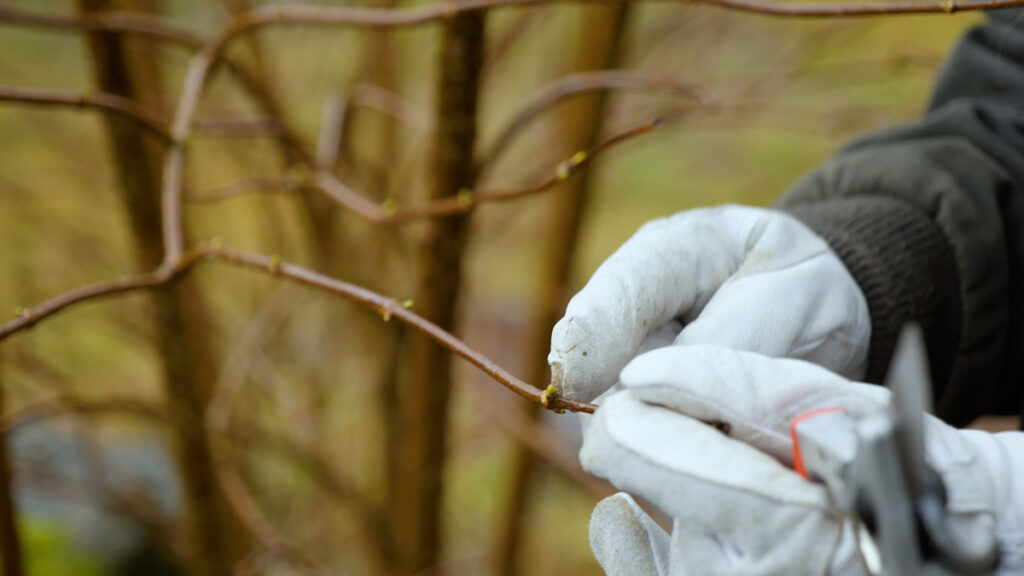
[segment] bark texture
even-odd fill
[[[186,278],[167,286],[155,288],[151,294],[167,402],[185,502],[185,525],[189,550],[189,573],[204,576],[230,574],[235,560],[242,557],[244,540],[240,526],[217,488],[209,445],[203,427],[203,417],[216,376],[215,360],[208,342],[208,320],[204,304],[193,280]],[[132,122],[107,114],[104,119],[124,205],[136,250],[137,267],[142,270],[156,269],[163,257],[160,212],[161,144],[142,133]],[[87,39],[96,89],[135,100],[152,109],[161,110],[159,79],[153,45],[141,38],[131,38],[108,32],[88,32]],[[112,10],[156,11],[153,3],[140,0],[78,0],[78,9],[84,13]]]
[[[401,559],[400,572],[406,574],[436,565],[441,557],[443,476],[451,376],[449,353],[417,331],[407,336],[407,361],[401,381],[399,404],[402,446],[393,523]],[[433,178],[429,194],[432,199],[454,195],[464,188],[472,188],[478,87],[483,52],[484,12],[454,16],[443,26],[438,103],[437,131],[432,160]],[[454,327],[467,225],[465,215],[432,220],[428,223],[421,243],[415,301],[417,312],[449,331]]]

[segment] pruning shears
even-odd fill
[[[908,325],[902,330],[885,382],[892,394],[892,401],[887,411],[857,418],[840,408],[828,408],[805,413],[793,420],[790,427],[796,470],[807,478],[825,485],[835,509],[845,516],[858,535],[858,542],[872,574],[882,576],[980,576],[993,573],[998,565],[999,555],[996,540],[968,549],[950,532],[947,523],[946,491],[941,477],[925,461],[924,416],[931,408],[930,380],[925,344],[920,326]]]

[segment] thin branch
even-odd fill
[[[212,204],[247,195],[265,193],[288,193],[302,188],[302,181],[287,175],[282,177],[251,176],[232,181],[218,187],[197,191],[189,191],[184,198],[185,202],[196,204]]]
[[[498,136],[488,150],[477,163],[481,166],[492,165],[504,152],[513,140],[526,126],[547,109],[564,100],[590,93],[608,90],[615,90],[669,93],[694,98],[703,109],[714,112],[718,107],[718,103],[710,92],[704,88],[687,84],[671,79],[653,76],[637,72],[621,70],[597,70],[566,75],[553,81],[539,89],[530,101]]]
[[[159,115],[134,101],[117,95],[101,92],[78,91],[0,86],[0,101],[24,103],[29,105],[89,108],[112,112],[130,119],[165,141],[169,141],[171,137],[167,122]]]
[[[24,25],[57,30],[80,30],[124,32],[162,39],[188,47],[196,48],[203,45],[204,39],[190,31],[178,27],[162,18],[135,12],[108,12],[101,15],[59,16],[28,11],[3,3],[0,7],[0,23]]]
[[[451,18],[458,14],[483,11],[491,8],[511,6],[532,6],[561,0],[464,0],[442,2],[428,6],[406,9],[339,7],[295,4],[260,7],[240,16],[218,36],[207,43],[191,60],[171,128],[172,142],[166,155],[164,184],[162,192],[164,242],[167,262],[178,260],[184,250],[181,217],[181,203],[184,161],[184,143],[190,132],[201,97],[211,72],[219,61],[226,45],[235,37],[272,25],[320,25],[378,27],[414,26]],[[761,4],[755,0],[689,0],[694,3],[704,3],[741,10],[782,15],[837,15],[948,12],[1016,6],[1024,6],[1024,0],[976,0],[959,3],[955,0],[943,0],[939,2],[862,4],[858,5],[783,5],[770,2]]]
[[[298,568],[318,572],[324,571],[316,561],[302,552],[300,548],[277,530],[264,515],[234,463],[234,451],[228,440],[228,429],[232,408],[258,354],[277,330],[286,315],[284,294],[280,291],[270,298],[250,322],[226,360],[214,387],[203,418],[206,434],[213,453],[214,473],[234,512],[247,528],[266,549]]]
[[[331,93],[326,97],[322,107],[320,129],[317,141],[314,164],[316,168],[330,171],[337,163],[343,147],[343,141],[348,128],[351,110],[348,101],[336,93]]]
[[[235,23],[231,37],[270,25],[346,25],[376,27],[414,26],[445,19],[460,13],[503,7],[524,7],[549,4],[613,2],[618,0],[466,0],[442,2],[429,6],[410,9],[385,9],[317,6],[313,5],[268,6],[244,14]],[[751,0],[675,0],[681,3],[704,4],[732,10],[775,16],[806,17],[828,17],[938,13],[986,10],[1024,6],[1024,0],[942,0],[922,2],[873,2],[860,4],[824,3],[791,3]],[[58,30],[74,30],[79,29],[123,32],[154,37],[189,47],[200,47],[205,43],[202,37],[160,18],[129,12],[111,12],[98,16],[83,17],[52,15],[23,10],[5,3],[0,5],[0,23],[25,25]]]
[[[1024,0],[977,0],[971,1],[945,0],[922,2],[887,2],[849,3],[788,3],[771,1],[767,2],[755,0],[690,0],[694,3],[699,3],[742,12],[749,12],[773,16],[796,17],[829,17],[941,13],[950,13],[966,11],[992,10],[1011,7],[1024,6]]]
[[[426,217],[430,218],[466,212],[478,204],[504,202],[550,190],[576,173],[604,151],[626,141],[649,132],[660,126],[660,120],[656,119],[612,136],[589,150],[579,152],[570,158],[560,163],[552,176],[532,186],[512,189],[483,191],[478,193],[467,191],[455,198],[445,198],[434,201],[420,208],[399,209],[387,218],[385,222],[405,222]]]
[[[356,108],[362,107],[376,111],[395,120],[399,123],[413,130],[420,132],[428,132],[433,129],[431,117],[423,108],[414,103],[391,91],[372,84],[362,83],[354,88],[351,97],[351,107]]]
[[[498,189],[475,192],[466,190],[460,196],[437,199],[418,206],[399,208],[388,203],[378,204],[350,188],[332,173],[324,170],[315,171],[305,182],[292,176],[286,176],[278,178],[252,177],[240,179],[210,190],[189,194],[187,201],[195,203],[213,203],[251,193],[288,191],[307,186],[311,186],[323,192],[338,204],[369,221],[384,224],[406,223],[427,218],[436,218],[466,213],[479,204],[504,202],[547,191],[576,174],[596,157],[608,149],[653,130],[661,124],[658,120],[653,120],[614,135],[589,150],[583,151],[560,163],[553,174],[539,183],[524,188]]]
[[[160,420],[166,417],[166,412],[162,407],[142,399],[127,397],[110,397],[94,400],[66,396],[29,404],[9,413],[0,416],[0,433],[10,433],[45,420],[71,414],[105,414],[112,413],[137,417],[146,420]]]
[[[555,411],[592,412],[597,408],[592,404],[553,396],[521,380],[463,341],[407,308],[406,304],[356,285],[341,281],[293,264],[281,261],[277,256],[269,256],[204,245],[199,245],[184,253],[178,260],[166,263],[153,272],[80,288],[60,295],[31,308],[19,309],[16,318],[0,326],[0,341],[74,305],[131,291],[168,284],[203,259],[228,263],[282,277],[324,292],[340,296],[379,313],[386,322],[393,318],[422,332],[444,347],[465,359],[504,386],[521,397]]]
[[[195,124],[195,130],[220,136],[237,137],[267,136],[280,137],[284,135],[283,127],[277,119],[269,118],[259,118],[255,119],[230,119],[198,120]]]
[[[267,6],[253,10],[237,19],[229,35],[233,36],[271,25],[344,25],[382,28],[419,25],[450,18],[456,15],[504,7],[524,7],[560,3],[585,3],[614,2],[618,0],[463,0],[437,3],[423,7],[403,9],[339,7],[300,4]],[[1024,5],[1024,0],[945,0],[916,2],[910,1],[854,3],[789,3],[753,0],[684,0],[680,3],[704,4],[732,10],[778,16],[811,17],[861,16],[872,15],[941,13],[978,10],[990,10]]]

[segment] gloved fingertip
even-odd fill
[[[610,337],[593,328],[589,322],[574,315],[567,315],[558,322],[552,331],[551,344],[548,361],[551,368],[552,382],[557,394],[570,399],[589,402],[616,383],[618,371],[628,358],[623,352],[608,352],[616,349],[609,340]]]
[[[596,506],[592,514],[589,530],[591,547],[599,563],[609,576],[637,575],[642,576],[663,576],[667,574],[670,540],[668,534],[650,518],[628,494],[620,492],[604,499]]]

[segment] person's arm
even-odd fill
[[[1021,410],[1021,386],[1024,376],[1024,292],[1024,38],[1024,10],[993,12],[989,24],[968,32],[950,58],[939,81],[926,116],[917,124],[884,132],[859,141],[794,185],[776,206],[792,214],[825,239],[850,271],[867,298],[872,330],[866,381],[881,382],[901,325],[915,319],[925,328],[932,364],[938,412],[945,420],[961,426],[982,413],[1013,413]]]

